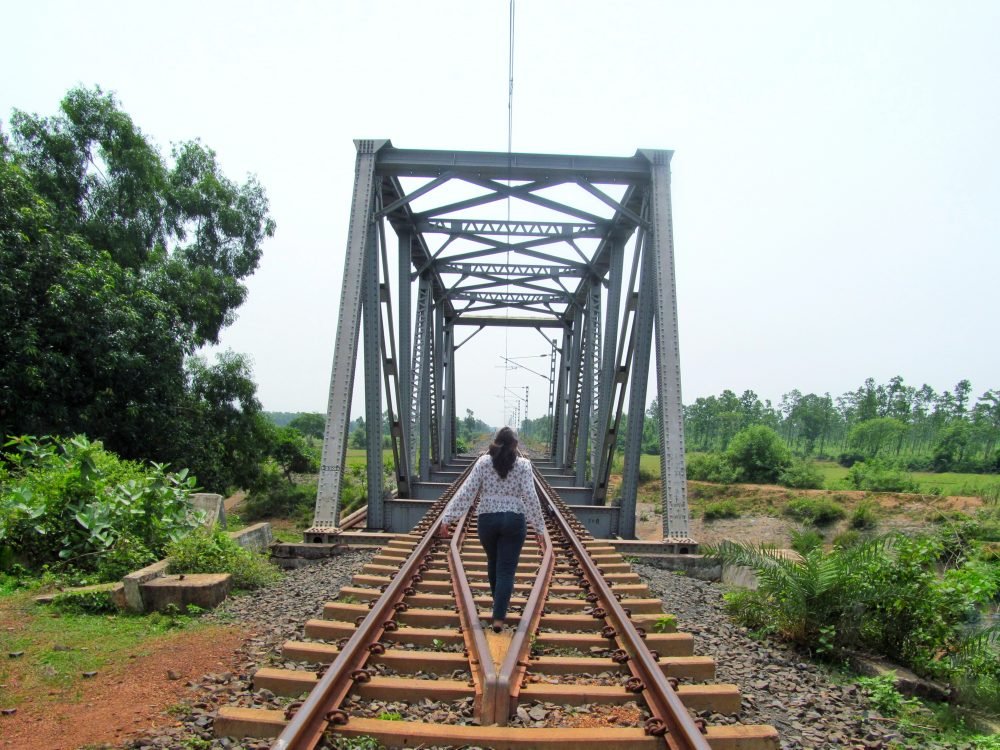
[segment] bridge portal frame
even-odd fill
[[[357,140],[354,184],[314,522],[306,541],[317,541],[337,531],[360,332],[364,331],[365,412],[368,428],[368,528],[401,531],[419,509],[406,509],[428,494],[433,472],[445,472],[456,451],[456,328],[498,326],[534,327],[552,344],[554,383],[550,377],[551,466],[564,472],[572,493],[586,497],[600,535],[635,538],[635,510],[643,420],[630,420],[625,434],[623,481],[616,509],[607,489],[628,393],[628,414],[644,413],[652,342],[655,346],[662,482],[663,534],[666,541],[689,542],[670,179],[671,150],[640,150],[630,157],[397,149],[387,140]],[[559,220],[469,219],[466,212],[502,200],[521,202],[556,215]],[[388,507],[394,501],[383,487],[381,436],[383,397],[387,408],[394,463],[395,493],[404,510]],[[478,195],[426,208],[432,193],[453,180],[480,191]],[[387,237],[390,226],[396,237],[398,306],[392,307]],[[591,200],[578,204],[540,193],[566,184]],[[444,255],[451,242],[471,249]],[[445,236],[444,244],[433,250],[432,237]],[[580,247],[588,241],[595,244],[589,257]],[[424,180],[407,192],[403,181]],[[627,255],[632,259],[627,280],[624,265]],[[417,284],[414,314],[411,286]]]

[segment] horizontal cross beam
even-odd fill
[[[598,224],[583,222],[542,222],[490,220],[438,219],[426,219],[417,223],[416,227],[419,231],[429,233],[493,235],[504,236],[567,236],[571,237],[592,236],[601,236],[606,224]]]
[[[554,277],[582,277],[586,273],[583,268],[571,266],[538,265],[518,264],[487,263],[439,263],[434,266],[438,272],[444,274],[460,274],[466,276],[500,276],[504,277],[521,276],[536,279]]]
[[[579,177],[594,183],[622,184],[649,183],[651,173],[649,160],[643,156],[619,157],[518,153],[399,149],[386,144],[376,152],[376,171],[380,174],[401,176],[435,178],[445,173],[502,180],[530,180],[556,177],[563,175],[571,179]]]
[[[466,314],[458,314],[453,320],[454,324],[459,325],[511,327],[546,328],[564,328],[565,324],[558,317],[515,317],[493,316]]]
[[[516,293],[482,292],[464,292],[458,291],[448,295],[450,299],[480,303],[503,304],[511,305],[524,304],[567,303],[572,295],[565,293],[536,294]]]

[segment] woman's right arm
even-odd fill
[[[470,506],[482,487],[484,462],[478,460],[469,476],[449,502],[442,515],[442,522],[448,525],[452,524],[463,515]]]

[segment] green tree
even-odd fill
[[[958,420],[944,427],[940,432],[938,440],[933,449],[933,467],[935,471],[940,472],[952,471],[964,458],[970,437],[970,425],[963,420]]]
[[[275,232],[264,191],[253,177],[238,186],[221,173],[214,152],[196,141],[176,145],[170,166],[109,93],[83,88],[69,91],[57,116],[43,117],[15,111],[11,119],[13,143],[0,136],[0,358],[0,434],[89,434],[125,458],[146,458],[188,465],[207,489],[224,489],[218,482],[244,481],[258,412],[247,362],[224,356],[215,366],[186,362],[202,344],[213,343],[247,295],[243,280],[258,267],[263,239]],[[205,426],[239,430],[241,434],[201,435],[198,431]],[[235,457],[237,468],[221,472],[216,468]],[[249,408],[239,419],[233,417],[233,404]],[[233,401],[212,400],[217,392]]]
[[[275,428],[272,440],[271,455],[279,465],[286,480],[292,482],[292,473],[302,474],[318,471],[318,457],[302,434],[292,426]]]
[[[792,462],[791,453],[774,430],[765,426],[757,425],[743,429],[732,438],[726,453],[727,459],[733,467],[741,471],[742,479],[751,482],[767,483],[776,482],[781,474]]]
[[[891,451],[898,454],[908,429],[906,424],[897,419],[890,417],[879,417],[862,422],[856,425],[851,429],[848,440],[850,447],[866,458],[873,458]]]
[[[349,437],[349,446],[354,449],[365,449],[367,446],[367,433],[364,418],[359,416],[355,421]]]
[[[290,421],[288,425],[302,434],[306,436],[322,439],[324,437],[326,420],[325,415],[318,413],[300,413]]]

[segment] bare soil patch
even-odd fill
[[[29,748],[45,748],[49,750],[76,750],[80,748],[116,747],[134,734],[172,723],[168,710],[193,694],[189,683],[206,673],[234,670],[236,651],[248,635],[242,628],[218,626],[174,633],[143,645],[144,653],[98,674],[79,685],[80,698],[65,691],[19,693],[20,705],[15,715],[0,717],[0,747],[21,750]],[[9,688],[18,691],[16,674]]]

